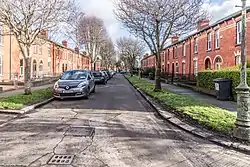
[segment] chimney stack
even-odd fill
[[[211,22],[207,19],[202,19],[198,21],[197,26],[197,30],[199,31],[204,28],[208,26],[209,26],[209,22]]]
[[[79,53],[79,48],[77,47],[75,47],[75,52]]]
[[[179,37],[177,36],[173,36],[171,39],[172,44],[176,43],[177,41],[178,43]]]
[[[48,31],[46,30],[41,30],[39,35],[41,38],[45,38],[48,39]]]
[[[68,42],[65,40],[63,40],[62,43],[63,46],[67,48],[68,46]]]

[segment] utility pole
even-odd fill
[[[242,0],[242,27],[241,56],[241,60],[240,79],[240,83],[238,87],[236,87],[237,97],[237,118],[235,123],[236,127],[234,131],[234,136],[239,139],[250,141],[250,99],[249,92],[250,94],[250,89],[247,83],[246,57],[246,43],[245,45],[246,39],[246,0]]]

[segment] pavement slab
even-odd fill
[[[106,85],[98,85],[96,89],[96,93],[91,95],[90,99],[86,100],[82,99],[54,101],[23,116],[8,122],[12,118],[3,116],[2,119],[7,122],[4,126],[0,126],[0,166],[26,166],[39,167],[43,166],[50,167],[66,166],[83,167],[190,167],[221,167],[230,166],[235,167],[246,166],[250,166],[250,156],[236,151],[221,147],[210,142],[192,135],[176,127],[162,119],[154,112],[154,110],[128,82],[121,75],[117,75]],[[75,155],[71,165],[48,165],[48,161],[56,154],[63,155]],[[94,127],[94,132],[88,135],[88,130]],[[76,131],[77,127],[83,128]],[[75,133],[83,135],[71,135]]]

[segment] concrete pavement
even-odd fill
[[[250,166],[250,156],[235,151],[229,150],[188,134],[162,120],[156,116],[151,107],[145,101],[122,76],[117,75],[106,85],[101,85],[97,87],[96,92],[87,100],[80,99],[76,100],[55,101],[31,113],[16,119],[6,118],[7,122],[0,124],[0,166],[61,166],[59,165],[49,165],[48,161],[53,162],[51,158],[54,154],[58,155],[57,160],[64,157],[68,158],[68,164],[73,156],[72,164],[65,166],[86,167],[161,167],[201,167],[205,166],[216,167],[223,167],[227,166],[237,167]]]

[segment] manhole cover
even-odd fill
[[[66,133],[65,135],[68,136],[83,136],[88,137],[86,136],[92,137],[95,131],[95,129],[91,127],[71,127]]]
[[[49,165],[70,165],[72,163],[74,156],[75,155],[68,155],[64,154],[66,155],[53,155],[52,157],[48,162]]]

